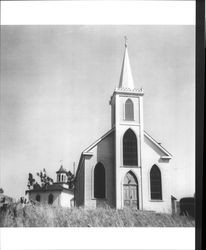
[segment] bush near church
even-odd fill
[[[58,206],[54,206],[42,204],[32,204],[10,203],[5,212],[4,210],[0,212],[0,227],[195,227],[195,222],[194,218],[186,216],[174,215],[161,213],[141,211],[136,209],[128,209],[128,208],[119,210],[108,208],[85,209],[81,208],[65,208]]]
[[[185,197],[181,199],[180,200],[180,215],[188,215],[194,217],[195,217],[195,198],[191,197]]]

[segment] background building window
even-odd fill
[[[53,204],[53,194],[49,194],[48,200],[48,204]]]
[[[103,165],[104,164],[99,163],[95,166],[94,173],[94,197],[97,198],[105,198],[105,169]]]
[[[36,201],[40,202],[41,197],[40,196],[38,193],[36,196]]]
[[[125,103],[125,120],[130,120],[128,121],[134,120],[134,112],[133,101],[132,103],[131,99],[127,99],[127,101]]]
[[[150,173],[150,179],[151,195],[151,199],[158,200],[162,200],[162,190],[161,177],[161,173],[159,168],[155,165],[154,165],[151,170]]]
[[[137,140],[136,136],[132,130],[130,129],[128,129],[125,133],[123,137],[123,164],[126,165],[136,165],[138,164],[137,153]]]

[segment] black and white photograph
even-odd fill
[[[196,195],[195,180],[195,47],[195,25],[139,24],[133,25],[125,24],[111,25],[85,24],[58,24],[1,25],[1,102],[0,113],[1,123],[0,213],[0,228],[9,228],[101,228],[195,228],[195,199]]]
[[[2,226],[118,226],[194,226],[195,169],[194,156],[195,149],[194,136],[195,107],[194,56],[194,27],[173,26],[6,26],[2,28],[2,68],[1,97],[2,103],[1,114],[3,119],[2,134],[2,143],[3,149],[1,174],[2,180],[1,209],[5,210],[1,215]]]

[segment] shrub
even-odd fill
[[[161,214],[153,212],[149,212],[129,209],[117,210],[109,208],[86,209],[80,208],[68,208],[56,207],[48,205],[36,204],[28,204],[26,205],[18,203],[11,203],[5,211],[1,210],[0,215],[0,226],[3,227],[185,227],[183,226],[190,227],[195,225],[194,219],[186,216],[173,215],[165,214]]]
[[[180,215],[189,215],[193,217],[195,216],[195,199],[192,197],[184,197],[186,198],[182,198],[180,201]]]

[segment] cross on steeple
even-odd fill
[[[125,42],[125,50],[123,60],[121,72],[119,84],[119,88],[125,88],[134,89],[134,84],[131,69],[129,60],[127,44],[127,40],[128,40],[126,36],[124,36]]]

